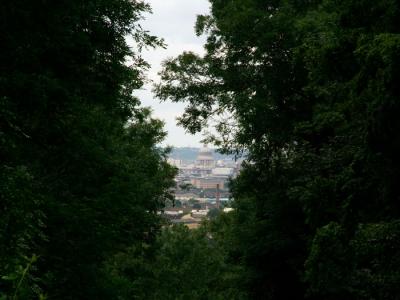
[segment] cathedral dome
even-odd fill
[[[198,154],[197,159],[199,161],[212,161],[214,160],[212,152],[207,146],[204,146],[204,147],[200,149]]]
[[[203,148],[201,148],[198,154],[197,159],[196,165],[200,168],[204,170],[206,170],[206,174],[209,174],[214,166],[215,164],[212,151],[205,145]]]

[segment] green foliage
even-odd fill
[[[38,297],[36,298],[41,300],[46,298],[41,292],[40,294],[40,289],[37,284],[34,283],[35,278],[32,277],[31,273],[34,268],[34,264],[37,262],[38,256],[37,258],[34,254],[31,258],[23,257],[26,262],[26,266],[18,266],[14,272],[2,277],[2,280],[9,281],[13,283],[13,287],[14,291],[10,299],[14,300],[19,299],[26,299],[30,298],[34,295]],[[7,299],[6,294],[0,294],[3,298]]]
[[[38,299],[42,293],[56,299],[110,299],[112,295],[101,295],[99,279],[103,261],[128,245],[152,241],[161,224],[156,214],[169,196],[168,189],[172,186],[175,170],[166,163],[166,152],[156,147],[165,135],[160,121],[151,118],[149,110],[139,107],[140,101],[131,95],[134,90],[141,87],[148,64],[141,58],[140,48],[163,46],[162,40],[152,36],[138,25],[143,13],[149,11],[149,6],[141,1],[118,0],[108,1],[73,1],[3,1],[0,10],[0,65],[0,255],[0,292],[9,298]],[[126,36],[133,36],[135,53],[127,44]],[[37,262],[30,264],[26,261],[27,257],[38,257]]]
[[[324,298],[365,299],[395,299],[399,293],[398,282],[400,274],[398,270],[399,262],[399,244],[398,240],[399,230],[399,221],[383,223],[359,224],[354,236],[349,242],[346,238],[344,230],[340,225],[332,223],[320,229],[315,236],[308,259],[306,263],[307,268],[306,277],[311,284],[310,292]]]
[[[191,206],[195,209],[201,209],[201,204],[197,203],[195,203]]]
[[[400,142],[399,135],[400,92],[398,86],[400,65],[399,54],[399,3],[395,1],[305,1],[211,0],[211,14],[197,18],[196,33],[207,35],[206,54],[201,56],[188,52],[165,62],[160,83],[154,87],[159,99],[185,102],[187,107],[179,122],[191,132],[201,131],[210,119],[216,126],[217,135],[207,137],[226,152],[241,154],[246,149],[248,162],[232,186],[235,205],[230,254],[245,265],[244,282],[253,299],[398,299],[400,294],[392,284],[399,276],[393,271],[398,264],[395,251],[388,247],[375,248],[374,238],[363,238],[382,226],[395,235],[395,225],[400,216],[398,183],[400,178],[399,159]],[[362,254],[361,247],[370,254]]]
[[[217,208],[213,208],[207,213],[207,217],[211,219],[214,219],[220,215],[220,210]]]
[[[34,177],[28,171],[26,167],[13,167],[3,166],[0,173],[0,199],[2,215],[0,223],[0,263],[0,295],[3,296],[9,295],[13,299],[18,299],[21,294],[21,299],[27,299],[34,295],[38,296],[41,292],[38,282],[39,279],[35,273],[37,259],[36,255],[32,255],[32,251],[38,251],[38,245],[47,240],[43,232],[46,218],[43,211],[44,198],[41,194]]]
[[[232,265],[227,264],[224,256],[226,252],[204,229],[191,231],[184,226],[173,226],[163,229],[154,246],[150,247],[144,244],[136,246],[118,254],[108,261],[105,267],[105,273],[111,275],[110,279],[119,282],[120,288],[115,290],[121,299],[245,299],[243,293],[232,284],[238,275]]]
[[[201,203],[198,201],[200,200],[197,200],[193,198],[192,198],[188,200],[188,204],[193,205]]]
[[[165,62],[160,83],[154,88],[159,98],[185,102],[187,107],[179,122],[190,132],[200,131],[212,119],[218,133],[207,137],[226,153],[247,153],[241,174],[232,182],[234,212],[221,214],[194,232],[179,226],[162,229],[157,213],[171,196],[168,191],[176,170],[166,163],[166,151],[155,147],[165,135],[161,122],[151,118],[149,110],[141,108],[132,92],[142,86],[148,64],[141,58],[140,50],[145,47],[163,46],[162,40],[148,34],[138,23],[150,7],[141,1],[117,0],[72,0],[31,2],[5,0],[0,9],[0,235],[0,298],[21,299],[53,298],[60,299],[280,299],[399,299],[399,199],[400,103],[399,99],[400,61],[399,2],[394,0],[307,1],[211,0],[211,15],[199,17],[195,29],[198,35],[207,34],[206,54],[202,57],[190,52]],[[128,35],[133,36],[135,53],[125,42]]]

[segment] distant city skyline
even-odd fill
[[[140,22],[143,28],[150,31],[150,33],[164,39],[168,49],[157,48],[156,50],[151,49],[143,53],[143,57],[151,64],[151,68],[148,73],[148,78],[156,82],[160,81],[157,73],[161,70],[161,62],[170,57],[175,57],[185,51],[192,51],[200,54],[204,53],[203,45],[205,41],[205,37],[197,37],[194,31],[194,27],[197,15],[202,14],[207,14],[209,10],[209,2],[206,0],[146,0],[152,7],[153,14],[146,14],[145,19]],[[134,93],[141,101],[143,106],[148,106],[152,108],[153,112],[153,116],[165,121],[165,130],[169,133],[162,145],[167,145],[177,147],[202,147],[201,139],[203,138],[201,134],[192,135],[186,132],[183,128],[176,125],[176,118],[182,114],[185,105],[181,103],[176,103],[166,102],[160,103],[159,99],[155,99],[151,91],[152,85],[148,83],[144,88]]]

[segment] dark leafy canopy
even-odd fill
[[[151,300],[168,299],[174,300],[179,299],[245,299],[245,293],[235,284],[239,281],[240,268],[227,262],[226,251],[214,239],[210,238],[206,227],[192,231],[183,225],[175,226],[163,229],[153,246],[145,245],[133,247],[112,257],[105,266],[105,271],[115,286],[119,287],[115,292],[119,299],[147,299]]]
[[[398,1],[337,1],[327,0],[307,1],[211,0],[211,16],[199,16],[195,32],[207,35],[206,52],[204,58],[188,52],[164,63],[161,83],[155,87],[159,98],[187,102],[187,107],[180,121],[191,132],[199,131],[210,118],[216,123],[220,135],[209,138],[225,150],[233,152],[248,148],[250,161],[234,184],[233,191],[237,208],[235,239],[231,254],[242,261],[248,271],[242,276],[254,298],[277,299],[308,298],[323,299],[400,299],[400,291],[394,282],[399,282],[398,245],[399,194],[400,106],[399,96],[400,64],[400,7]]]
[[[165,152],[154,147],[164,136],[161,122],[151,119],[148,111],[139,107],[139,102],[131,93],[143,84],[143,71],[148,67],[137,52],[133,52],[126,43],[126,35],[132,35],[137,49],[162,45],[162,41],[148,34],[138,23],[142,13],[150,9],[141,1],[124,0],[12,1],[2,1],[0,12],[0,180],[0,294],[26,299],[37,298],[40,293],[56,299],[98,299],[107,298],[100,285],[99,264],[112,254],[129,245],[153,238],[159,226],[155,212],[162,206],[174,172],[165,162]]]

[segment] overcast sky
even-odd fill
[[[153,9],[153,14],[147,15],[145,20],[141,22],[142,26],[152,34],[164,38],[167,45],[167,49],[158,49],[145,52],[143,56],[152,66],[148,74],[149,78],[157,82],[158,78],[157,74],[161,67],[161,62],[169,57],[174,57],[185,51],[193,51],[200,54],[204,52],[203,47],[205,37],[197,37],[194,32],[194,26],[197,14],[207,14],[209,10],[209,4],[207,0],[147,0]],[[184,105],[180,103],[165,102],[161,103],[158,99],[155,99],[151,92],[151,86],[147,85],[143,89],[134,93],[141,99],[143,105],[152,107],[154,116],[165,122],[165,130],[169,132],[165,144],[179,147],[184,146],[192,146],[196,147],[201,146],[200,140],[203,138],[200,134],[195,136],[185,133],[184,129],[176,125],[176,119],[183,111]]]

